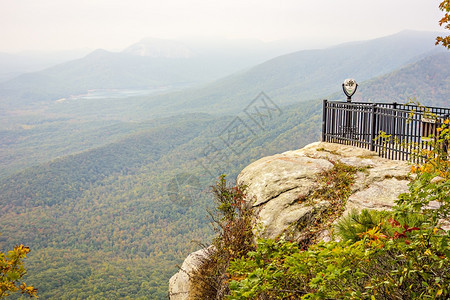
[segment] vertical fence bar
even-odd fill
[[[380,124],[381,125],[378,131],[378,134],[380,131],[389,132],[387,126],[386,118],[385,113],[385,108],[383,107],[384,108],[380,108],[379,112],[380,112],[379,116],[381,121]],[[381,147],[382,151],[382,157],[386,158],[387,154],[386,147],[387,144],[384,138],[383,138]]]
[[[323,101],[323,112],[322,129],[322,142],[324,142],[326,141],[327,125],[327,101],[325,98]]]
[[[398,135],[397,132],[396,124],[397,120],[397,102],[394,102],[392,105],[392,129],[391,127],[393,138],[392,136],[393,141],[392,148],[393,153],[392,154],[392,159],[395,159],[395,161],[398,157],[398,145],[396,140]]]
[[[330,131],[331,135],[329,139],[327,140],[330,142],[334,142],[334,138],[336,135],[336,113],[334,110],[334,104],[330,103],[331,116],[332,117],[327,119],[331,122],[331,127]]]
[[[375,140],[376,126],[376,104],[372,104],[371,111],[371,125],[370,144],[370,151],[375,151]]]

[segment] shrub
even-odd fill
[[[245,191],[246,187],[242,185],[232,186],[226,183],[226,178],[223,174],[212,188],[215,197],[216,205],[216,210],[209,213],[216,233],[216,237],[213,241],[213,246],[209,252],[208,256],[203,262],[201,267],[193,274],[191,287],[189,293],[191,299],[221,299],[229,293],[227,269],[231,260],[245,256],[250,251],[255,249],[254,240],[252,229],[253,211],[251,203],[246,198]]]
[[[296,243],[266,240],[259,241],[256,251],[251,252],[244,258],[233,261],[228,271],[232,274],[230,285],[231,292],[228,299],[383,299],[446,299],[449,295],[446,287],[450,285],[448,235],[437,229],[431,231],[402,224],[391,217],[385,227],[385,233],[378,224],[359,235],[358,241],[346,240],[339,242],[319,243],[302,252]]]

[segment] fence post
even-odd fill
[[[322,142],[325,142],[326,136],[326,130],[327,106],[327,101],[325,98],[323,101],[323,112],[322,129]]]
[[[396,112],[397,106],[397,102],[393,102],[393,108],[392,115],[393,115],[392,119],[392,123],[391,134],[394,136],[398,136],[396,125],[397,121],[397,110]]]
[[[375,149],[375,140],[374,142],[376,131],[376,127],[375,129],[376,123],[376,119],[375,115],[376,111],[376,105],[374,102],[372,105],[371,111],[371,115],[372,119],[371,122],[371,126],[370,145],[370,151],[374,151]]]

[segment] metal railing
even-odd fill
[[[385,103],[339,102],[323,100],[322,141],[351,145],[375,151],[383,157],[395,160],[407,160],[412,158],[416,160],[412,155],[419,149],[426,149],[430,147],[427,140],[430,135],[437,135],[437,128],[442,124],[443,120],[450,117],[450,108],[426,107],[409,104]]]

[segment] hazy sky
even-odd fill
[[[235,39],[252,38],[267,41],[298,37],[326,39],[335,42],[368,39],[395,33],[405,29],[433,31],[443,31],[437,21],[444,15],[438,8],[439,0],[271,0],[135,0],[0,0],[0,51],[9,52],[24,50],[55,50],[85,48],[103,48],[109,50],[119,50],[146,37],[166,38],[205,37],[218,37]]]

